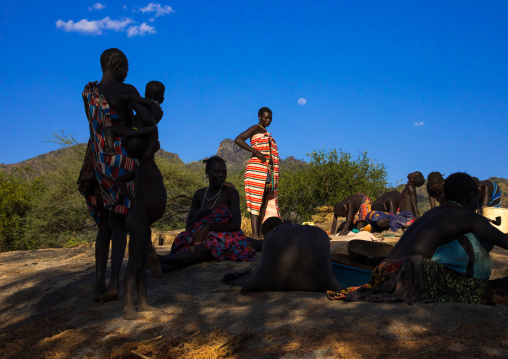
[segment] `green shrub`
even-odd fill
[[[387,187],[387,173],[383,164],[379,164],[368,158],[366,151],[360,154],[354,160],[349,153],[333,149],[329,151],[322,150],[313,152],[307,155],[311,158],[309,163],[287,169],[282,169],[279,184],[279,205],[283,219],[294,222],[300,222],[310,220],[317,207],[328,205],[332,206],[336,203],[355,193],[362,193],[370,197],[376,196]]]

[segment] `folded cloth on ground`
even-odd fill
[[[397,214],[379,211],[370,211],[367,215],[366,219],[372,224],[375,224],[378,220],[389,219],[390,230],[394,232],[401,228],[406,228],[410,226],[415,220],[415,216],[413,212],[408,211],[404,211]]]

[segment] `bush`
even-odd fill
[[[387,186],[387,173],[383,164],[379,164],[368,158],[366,152],[360,153],[354,161],[351,154],[333,149],[329,151],[322,150],[313,152],[307,155],[311,158],[309,163],[287,169],[282,168],[279,183],[279,204],[283,220],[300,223],[311,219],[317,207],[327,205],[331,206],[353,194],[360,193],[370,197],[377,196],[379,192],[385,190]]]
[[[27,220],[27,215],[30,210],[32,201],[42,192],[43,188],[41,181],[37,180],[24,180],[13,174],[0,173],[0,251],[5,251],[19,249],[18,243],[23,239]],[[30,169],[25,167],[17,174],[26,173]]]

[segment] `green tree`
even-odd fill
[[[309,153],[310,160],[308,164],[297,166],[287,169],[282,168],[279,184],[279,203],[283,219],[295,222],[301,222],[310,219],[315,212],[316,208],[325,205],[333,205],[343,199],[355,193],[361,193],[371,197],[377,196],[379,192],[387,188],[387,173],[383,164],[379,164],[368,157],[366,152],[360,153],[356,159],[352,159],[351,154],[335,149],[328,151],[322,150]]]
[[[63,134],[54,134],[51,141],[68,148],[56,162],[48,163],[50,170],[38,179],[45,184],[45,190],[40,192],[37,197],[33,199],[30,210],[27,215],[27,221],[23,237],[17,244],[18,249],[30,249],[72,246],[93,240],[94,236],[95,223],[87,211],[84,199],[80,193],[76,182],[80,171],[86,149],[85,144],[78,144],[72,136],[67,136]]]
[[[18,245],[24,236],[25,228],[27,221],[27,216],[34,198],[43,191],[43,186],[40,180],[22,180],[16,173],[10,174],[0,173],[0,251],[5,251],[18,249]],[[18,174],[25,174],[31,170],[27,167],[21,170]]]
[[[205,186],[204,173],[201,175],[197,172],[187,168],[183,163],[178,163],[163,159],[155,159],[163,177],[164,183],[167,193],[167,200],[166,211],[163,217],[154,224],[154,228],[161,230],[171,230],[185,228],[188,212],[190,208],[193,194],[196,190]]]

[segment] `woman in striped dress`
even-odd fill
[[[247,209],[250,213],[251,217],[252,235],[253,239],[261,239],[261,226],[265,218],[274,217],[280,217],[278,202],[279,157],[276,143],[271,135],[266,129],[270,124],[272,120],[272,112],[268,107],[263,107],[258,112],[259,123],[251,127],[237,137],[234,142],[240,147],[252,153],[252,155],[247,164],[245,174],[245,185]],[[250,138],[250,147],[245,141]]]

